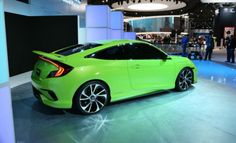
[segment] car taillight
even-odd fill
[[[48,78],[56,77],[60,77],[65,75],[70,72],[73,68],[72,67],[65,64],[61,63],[60,62],[51,60],[41,56],[39,58],[44,61],[49,63],[55,66],[56,68],[57,66],[57,70],[53,71],[51,71],[47,77]]]

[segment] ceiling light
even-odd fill
[[[201,2],[206,3],[224,3],[235,2],[235,0],[201,0]]]
[[[137,12],[138,11],[148,12],[157,11],[170,11],[180,9],[185,7],[186,5],[186,3],[184,2],[180,3],[180,0],[152,0],[152,4],[150,1],[151,0],[121,0],[125,2],[124,3],[122,6],[120,0],[115,0],[113,1],[117,1],[112,4],[112,7],[114,10],[117,9],[125,11]],[[177,3],[176,5],[176,1],[179,1],[178,5]],[[129,1],[129,3],[126,2]]]
[[[157,3],[137,3],[139,4],[135,4],[128,6],[129,9],[143,11],[153,11],[160,10],[168,8],[168,5]]]

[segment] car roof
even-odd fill
[[[105,45],[109,44],[107,45],[114,44],[119,44],[123,43],[121,44],[125,43],[136,42],[140,42],[136,40],[101,40],[96,42],[94,43],[96,43],[104,45]]]

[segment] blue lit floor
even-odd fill
[[[199,82],[193,88],[186,92],[181,92],[167,91],[167,92],[133,100],[114,104],[106,107],[103,111],[98,114],[90,116],[85,116],[74,114],[73,112],[53,109],[41,105],[33,96],[30,83],[19,86],[12,89],[13,104],[15,129],[17,142],[22,143],[132,143],[171,143],[235,143],[236,137],[236,70],[208,61],[194,61],[199,69]]]

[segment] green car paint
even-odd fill
[[[38,51],[32,51],[36,54],[45,58],[67,65],[73,69],[66,74],[59,77],[47,77],[51,72],[58,70],[57,66],[40,59],[36,63],[32,75],[32,86],[39,92],[41,101],[46,105],[57,108],[72,108],[74,96],[80,87],[89,81],[101,81],[109,87],[110,95],[110,102],[112,102],[134,97],[145,95],[157,91],[171,89],[175,88],[176,80],[181,70],[187,67],[193,70],[193,83],[197,83],[197,70],[194,64],[189,59],[176,56],[169,56],[165,59],[151,59],[137,60],[133,59],[125,60],[109,60],[93,58],[87,58],[87,56],[97,52],[115,46],[136,43],[141,43],[153,46],[148,43],[134,40],[118,40],[114,41],[108,41],[100,43],[97,47],[89,49],[76,53],[65,56],[56,53],[60,50],[51,53],[47,53]],[[48,91],[52,91],[58,100],[53,99]],[[40,71],[40,75],[36,72]]]

